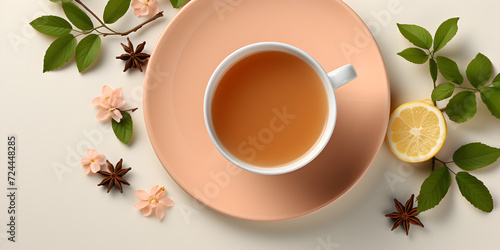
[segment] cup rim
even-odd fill
[[[302,50],[298,48],[288,44],[276,42],[260,42],[247,45],[233,52],[222,61],[217,67],[210,78],[205,93],[203,107],[205,124],[210,137],[213,143],[221,154],[234,165],[243,169],[257,174],[270,175],[275,175],[288,173],[299,169],[305,166],[317,157],[323,150],[328,143],[332,135],[335,126],[337,114],[336,98],[333,87],[328,77],[327,73],[319,63],[311,56]],[[328,103],[328,114],[326,123],[321,134],[314,145],[306,152],[293,161],[273,167],[260,167],[240,160],[225,149],[215,132],[212,120],[211,107],[212,109],[212,100],[220,80],[232,66],[241,60],[252,54],[258,53],[265,51],[279,51],[291,54],[299,58],[307,63],[314,69],[321,80],[326,91]]]

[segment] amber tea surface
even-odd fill
[[[215,132],[221,143],[231,154],[242,161],[261,167],[274,167],[292,162],[307,153],[316,143],[322,134],[328,118],[328,101],[326,91],[321,80],[315,71],[308,63],[293,55],[278,51],[264,51],[245,57],[230,68],[221,79],[213,97],[212,106],[212,119]]]

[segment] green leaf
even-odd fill
[[[493,70],[491,61],[487,57],[480,53],[478,53],[476,57],[470,62],[466,70],[466,75],[471,84],[477,89],[479,89],[488,83],[492,75]]]
[[[73,3],[69,2],[63,2],[62,5],[63,10],[67,18],[78,28],[82,30],[90,30],[94,28],[93,24],[91,20],[86,13]]]
[[[92,63],[98,55],[100,50],[101,44],[101,39],[98,35],[94,34],[90,34],[81,40],[78,44],[76,48],[75,58],[77,65],[78,69],[80,73],[92,64]]]
[[[485,212],[491,212],[493,209],[493,200],[491,195],[489,191],[485,185],[479,180],[475,177],[466,172],[460,172],[456,174],[456,180],[459,187],[460,191],[465,198],[473,205],[477,208]]]
[[[443,83],[445,84],[438,85],[432,92],[432,93],[431,97],[433,101],[440,101],[450,97],[453,93],[455,89],[455,85],[451,83]]]
[[[460,72],[457,63],[452,60],[448,58],[442,56],[438,56],[436,59],[439,70],[445,79],[454,83],[458,84],[462,84],[463,82],[463,77]]]
[[[422,184],[420,191],[418,202],[418,206],[417,210],[419,213],[425,211],[434,207],[440,203],[440,202],[445,196],[448,190],[451,185],[451,177],[449,172],[446,167],[441,167],[434,170],[430,175]]]
[[[500,89],[500,74],[496,74],[498,75],[493,79],[492,84],[495,88]]]
[[[435,53],[444,47],[456,34],[458,30],[458,22],[459,18],[457,17],[455,18],[451,18],[442,23],[438,28],[435,34],[434,39],[434,53]]]
[[[132,137],[133,133],[133,123],[131,115],[127,112],[121,112],[121,113],[123,117],[119,123],[112,119],[112,127],[115,134],[118,139],[124,143],[127,144],[129,143]]]
[[[411,62],[417,64],[421,64],[425,63],[428,59],[429,57],[423,50],[416,48],[408,48],[398,53],[398,55]]]
[[[103,19],[105,23],[110,24],[115,22],[121,18],[128,10],[129,9],[131,0],[109,0],[105,7],[103,15]]]
[[[188,0],[170,0],[171,3],[174,8],[179,8],[183,6]]]
[[[483,102],[488,108],[493,116],[494,116],[498,119],[500,119],[500,89],[491,87],[489,87],[481,89],[481,98]]]
[[[72,28],[71,24],[61,17],[55,16],[49,15],[51,16],[43,16],[33,20],[30,24],[34,29],[46,35],[57,37],[67,34],[71,32]]]
[[[455,95],[449,102],[446,107],[446,112],[450,119],[451,120],[457,123],[462,123],[468,121],[473,118],[477,111],[477,105],[475,93],[468,91],[462,91]]]
[[[433,82],[436,83],[437,79],[438,72],[438,68],[436,62],[433,58],[430,58],[429,61],[429,69]]]
[[[416,46],[422,48],[426,49],[430,49],[432,45],[432,37],[430,33],[424,28],[416,25],[402,24],[397,23],[397,25],[402,35],[412,43]]]
[[[50,45],[45,54],[44,59],[43,72],[51,71],[52,70],[58,68],[68,61],[74,54],[77,43],[76,38],[71,34],[67,34],[58,38]]]
[[[456,150],[453,156],[453,160],[455,164],[464,170],[470,171],[474,170],[493,164],[500,156],[500,149],[488,146],[484,144],[480,143],[471,143],[463,146]]]

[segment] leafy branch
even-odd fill
[[[135,32],[141,28],[145,25],[163,16],[163,11],[160,12],[156,14],[152,17],[140,24],[127,31],[123,32],[117,32],[108,27],[101,19],[84,4],[79,0],[74,1],[78,3],[88,12],[102,25],[93,29],[94,30],[104,37],[110,35],[119,35],[124,36],[128,35],[133,32]],[[115,20],[116,17],[112,14],[105,14],[112,12],[112,7],[106,7],[104,13],[104,18],[107,22],[108,23],[116,22],[121,16],[117,19]],[[112,32],[110,33],[104,33],[97,30],[98,28],[102,28],[103,27],[107,29]],[[122,14],[126,14],[126,10],[125,8],[125,13]]]
[[[466,171],[471,171],[485,167],[490,165],[497,161],[500,156],[500,149],[488,146],[481,143],[470,143],[459,148],[453,155],[453,161],[446,162],[435,158],[432,159],[433,170],[428,178],[423,182],[420,190],[418,206],[418,212],[422,212],[432,208],[439,204],[446,194],[451,184],[451,177],[450,172],[455,175],[455,178],[461,193],[472,205],[485,212],[491,212],[493,208],[493,200],[491,195],[485,184]],[[453,163],[464,171],[456,173],[447,165]],[[440,163],[442,167],[435,168],[436,161]]]
[[[500,73],[490,81],[493,73],[491,61],[484,55],[479,52],[466,68],[466,77],[472,87],[463,86],[464,79],[456,62],[446,57],[435,54],[449,43],[458,31],[458,18],[451,18],[442,23],[438,28],[433,38],[426,29],[416,25],[404,24],[397,24],[401,34],[418,48],[408,48],[398,53],[401,57],[415,64],[423,64],[429,61],[429,70],[434,86],[431,96],[434,103],[452,97],[444,110],[450,119],[457,123],[463,123],[473,118],[477,111],[476,93],[480,93],[482,100],[495,118],[500,119]],[[455,177],[456,182],[462,195],[475,207],[485,212],[491,212],[493,208],[493,199],[487,187],[479,180],[468,172],[491,165],[500,158],[500,149],[476,142],[461,146],[453,155],[453,161],[445,162],[433,156],[432,161],[432,171],[429,177],[425,179],[421,186],[420,193],[418,197],[418,212],[422,212],[437,206],[445,196],[451,184],[451,172]],[[456,173],[448,166],[453,163],[463,170]],[[436,85],[439,72],[447,82]],[[464,90],[454,95],[456,89]],[[440,163],[441,167],[437,167],[436,163]]]
[[[83,10],[70,0],[50,0],[53,2],[60,2],[65,15],[69,22],[63,18],[56,16],[50,15],[37,18],[29,23],[33,28],[41,33],[57,38],[49,47],[46,52],[44,58],[43,72],[51,71],[60,67],[71,59],[75,54],[75,59],[79,72],[81,72],[90,66],[95,60],[100,52],[101,44],[101,37],[112,35],[116,35],[125,36],[137,31],[145,25],[163,16],[163,12],[160,12],[138,25],[124,32],[117,32],[107,25],[114,23],[126,14],[130,6],[131,0],[109,0],[106,5],[104,10],[102,19],[91,10],[80,0],[73,0],[85,10]],[[95,27],[91,19],[85,12],[86,11],[101,24]],[[84,36],[84,38],[77,42],[77,36]]]
[[[466,69],[466,77],[472,87],[463,86],[464,78],[456,62],[446,57],[435,54],[449,43],[456,34],[458,30],[458,23],[459,17],[449,19],[442,23],[438,28],[433,39],[430,33],[424,28],[416,25],[404,24],[397,24],[401,34],[418,48],[408,48],[398,53],[401,57],[415,64],[423,64],[429,61],[429,70],[434,86],[431,97],[434,102],[444,100],[452,97],[445,108],[445,112],[451,120],[457,123],[462,123],[471,120],[477,112],[476,93],[480,93],[481,99],[493,116],[500,119],[500,74],[496,75],[491,81],[493,71],[492,64],[488,57],[480,53],[469,63]],[[436,83],[439,72],[447,82],[436,86]],[[453,96],[456,89],[462,90]]]

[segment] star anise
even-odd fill
[[[402,224],[407,236],[409,232],[410,223],[416,225],[423,227],[424,226],[416,216],[418,215],[417,208],[413,208],[414,194],[410,198],[406,203],[404,208],[398,200],[394,199],[395,205],[398,211],[384,215],[387,217],[395,219],[394,225],[391,230],[391,231],[398,227],[398,226]]]
[[[122,194],[123,192],[121,183],[128,185],[130,185],[123,177],[127,172],[131,170],[131,168],[122,169],[122,164],[123,160],[121,158],[118,163],[117,163],[115,168],[107,159],[106,161],[109,172],[107,171],[98,171],[98,173],[106,177],[97,185],[99,186],[103,185],[108,184],[107,194],[109,192],[113,186],[117,187]]]
[[[134,52],[133,45],[128,37],[127,36],[128,46],[122,43],[121,44],[126,53],[116,57],[116,59],[126,60],[125,67],[123,72],[126,72],[128,69],[133,68],[138,68],[141,72],[143,71],[142,67],[145,65],[148,60],[150,56],[149,54],[145,53],[142,52],[144,48],[146,43],[145,41],[137,46]]]

